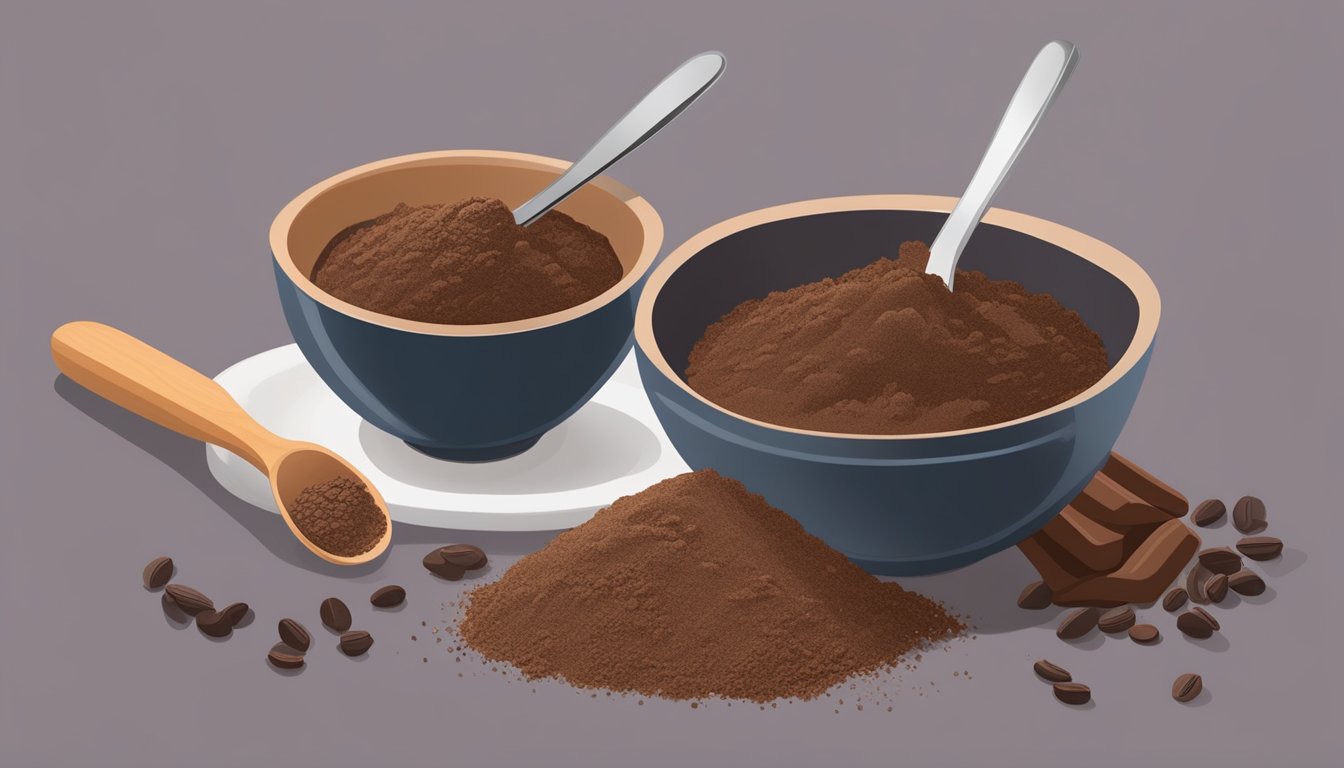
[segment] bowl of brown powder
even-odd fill
[[[509,211],[566,170],[567,162],[533,155],[488,151],[441,151],[393,158],[364,165],[322,181],[287,204],[271,225],[270,240],[283,311],[299,348],[327,385],[363,419],[432,456],[457,461],[495,460],[521,453],[582,406],[612,374],[629,348],[636,288],[662,245],[662,222],[645,199],[604,176],[595,179],[529,227],[517,227]]]
[[[965,565],[1027,537],[1060,511],[1104,462],[1131,410],[1148,364],[1161,307],[1156,287],[1136,263],[1112,247],[1066,227],[1021,214],[991,208],[963,256],[954,292],[922,270],[928,247],[956,199],[930,196],[882,195],[808,201],[752,212],[711,227],[677,249],[651,273],[637,311],[635,336],[641,375],[656,412],[673,443],[692,468],[712,467],[741,481],[863,567],[887,576],[923,574]]]

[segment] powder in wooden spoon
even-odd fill
[[[291,519],[309,540],[326,552],[337,556],[352,557],[368,552],[380,541],[386,530],[387,522],[382,510],[362,482],[353,478],[339,476],[304,488],[287,508]]]

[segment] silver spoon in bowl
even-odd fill
[[[1078,49],[1068,41],[1056,40],[1045,45],[1036,56],[1017,88],[983,157],[964,193],[942,226],[930,249],[930,257],[924,272],[940,276],[951,291],[958,261],[973,232],[1030,136],[1068,79],[1078,60]]]
[[[650,138],[682,112],[719,79],[726,65],[725,57],[720,53],[711,51],[693,57],[681,65],[650,91],[603,135],[587,152],[550,185],[513,211],[516,224],[527,226],[611,165]]]

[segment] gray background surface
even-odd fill
[[[1340,535],[1342,258],[1340,3],[617,3],[447,3],[266,7],[7,3],[0,15],[0,409],[0,763],[7,766],[354,765],[1122,765],[1326,765],[1340,758]],[[1218,612],[1225,628],[1218,643],[1189,643],[1161,611],[1144,611],[1166,634],[1156,649],[1113,638],[1070,647],[1053,638],[1054,615],[1019,612],[1012,603],[1029,570],[1016,552],[913,584],[973,617],[980,630],[886,686],[894,711],[830,699],[766,708],[593,698],[556,684],[524,684],[428,650],[421,623],[466,587],[436,585],[418,563],[431,544],[469,538],[486,544],[498,569],[547,536],[471,536],[402,527],[381,569],[336,573],[304,555],[273,516],[231,500],[206,475],[201,447],[144,424],[58,380],[47,350],[49,332],[64,321],[93,318],[125,328],[208,373],[289,340],[272,284],[264,233],[287,199],[322,177],[372,159],[425,149],[487,147],[573,157],[673,64],[704,48],[728,53],[726,78],[693,110],[612,173],[647,196],[665,217],[669,247],[726,216],[781,202],[847,193],[959,193],[1032,52],[1052,36],[1074,40],[1083,54],[1077,72],[997,202],[1069,225],[1116,245],[1149,269],[1165,298],[1158,352],[1120,447],[1194,498],[1261,494],[1289,552],[1265,568],[1272,590],[1254,604]],[[249,600],[258,618],[224,643],[172,625],[138,579],[143,562],[163,552],[177,557],[180,579],[224,600]],[[341,658],[314,616],[319,599],[342,595],[379,642],[362,664]],[[292,613],[319,636],[305,673],[281,677],[263,662],[277,619]],[[1071,669],[1097,692],[1090,709],[1058,705],[1029,669],[1043,655]],[[411,598],[405,610],[373,617],[363,596],[385,582],[405,583]],[[1203,673],[1209,690],[1193,707],[1169,699],[1170,680],[1185,670]],[[1223,527],[1205,540],[1231,544],[1235,533]]]

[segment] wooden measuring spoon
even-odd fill
[[[51,335],[52,356],[61,372],[99,396],[183,435],[220,446],[240,456],[267,475],[280,513],[292,533],[313,553],[331,563],[355,565],[372,561],[386,550],[391,540],[391,521],[385,501],[374,486],[346,460],[318,444],[283,439],[262,427],[216,382],[128,334],[104,324],[83,321],[64,324]],[[305,487],[340,476],[356,479],[365,485],[387,522],[383,536],[370,551],[347,557],[328,553],[310,540],[292,519],[287,508]]]

